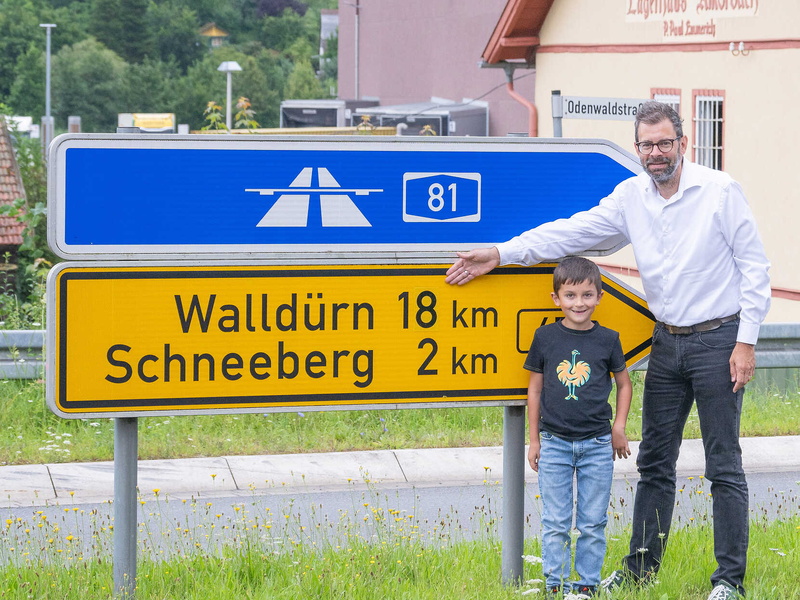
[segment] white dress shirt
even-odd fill
[[[741,312],[737,341],[756,344],[760,325],[770,308],[771,291],[768,273],[769,265],[753,216],[740,185],[725,173],[691,163],[684,158],[678,191],[669,200],[661,197],[649,175],[644,173],[625,180],[607,197],[592,209],[539,226],[497,246],[502,264],[515,263],[529,265],[582,252],[609,237],[621,233],[631,242],[650,310],[659,321],[678,326],[687,326]]]

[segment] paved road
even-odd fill
[[[418,537],[428,540],[497,537],[502,509],[502,448],[471,448],[465,449],[411,450],[155,461],[139,462],[139,545],[157,555],[252,542],[278,546],[299,541],[340,545],[353,535],[372,540]],[[87,555],[109,553],[113,520],[113,463],[0,467],[5,545],[28,548],[32,553],[55,544]],[[800,436],[742,440],[754,515],[772,518],[777,514],[800,514]],[[702,445],[696,440],[686,440],[679,463],[678,524],[710,518],[709,483],[703,479]],[[634,457],[617,463],[611,507],[611,535],[629,522],[636,479]],[[538,486],[534,472],[526,471],[526,536],[538,533]]]

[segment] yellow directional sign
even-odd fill
[[[54,269],[48,282],[49,336],[48,404],[60,417],[113,416],[142,416],[162,413],[260,412],[308,409],[445,405],[449,403],[518,404],[525,400],[528,372],[521,368],[535,329],[561,315],[550,299],[553,265],[501,268],[461,288],[443,283],[447,265],[234,266],[137,263],[131,266],[64,263]],[[595,314],[596,321],[619,331],[629,367],[648,355],[653,319],[642,298],[604,274],[605,295]]]

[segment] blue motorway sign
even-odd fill
[[[432,138],[334,137],[91,135],[72,134],[58,137],[51,146],[49,182],[50,219],[48,233],[51,248],[63,258],[258,257],[280,256],[317,257],[340,253],[366,252],[375,257],[448,252],[507,240],[527,228],[592,207],[621,181],[642,169],[636,158],[610,142],[595,140],[547,140],[520,138]]]

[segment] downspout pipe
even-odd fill
[[[514,88],[514,66],[508,63],[502,66],[506,74],[507,82],[507,91],[512,98],[527,108],[529,114],[528,125],[528,133],[529,137],[538,137],[538,110],[534,103],[533,103],[517,92]]]

